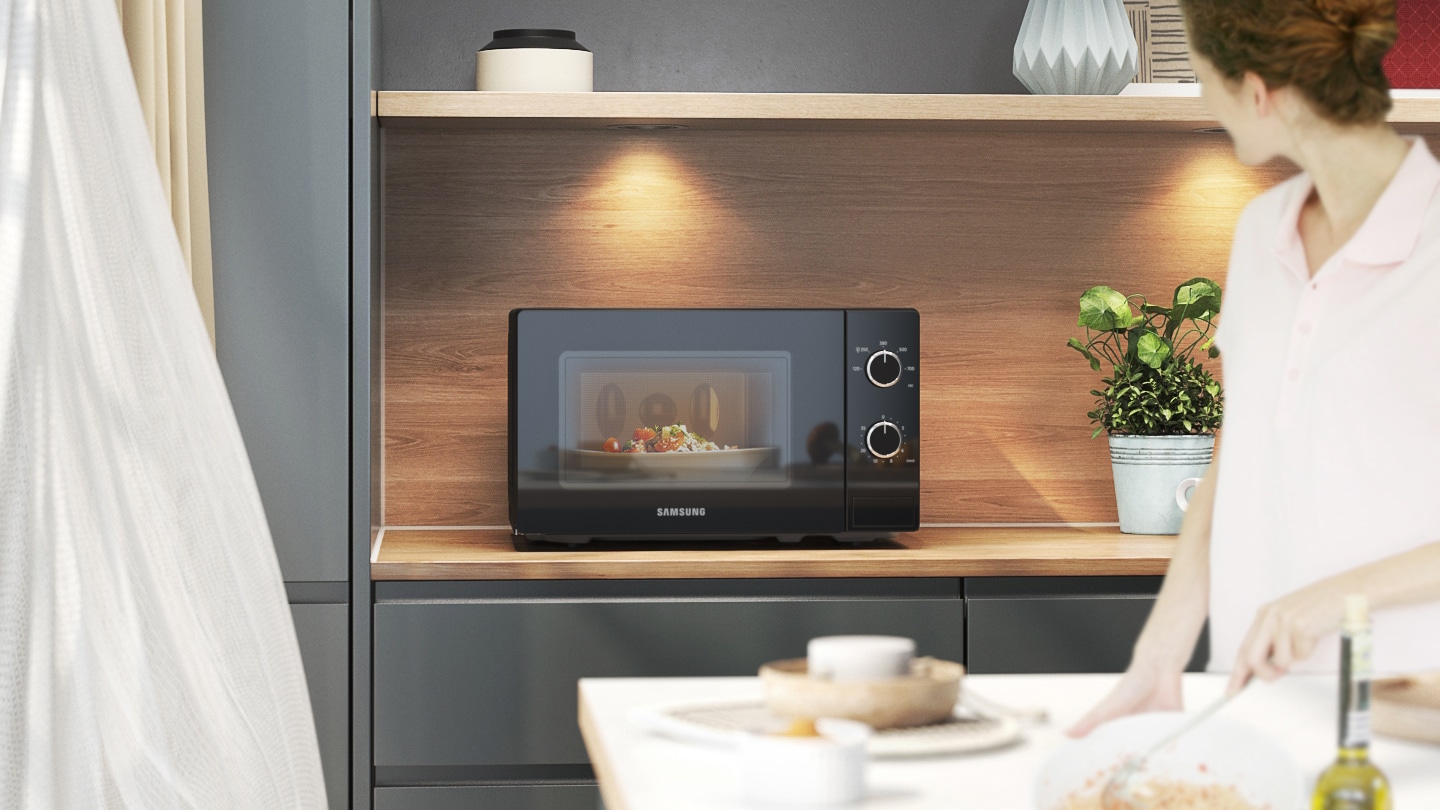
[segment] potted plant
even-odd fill
[[[1092,369],[1100,372],[1103,360],[1112,370],[1102,389],[1090,392],[1097,397],[1097,408],[1087,414],[1096,426],[1093,436],[1108,432],[1121,532],[1176,535],[1183,517],[1184,490],[1203,474],[1213,455],[1214,435],[1223,418],[1222,387],[1195,358],[1197,351],[1218,358],[1212,339],[1213,321],[1220,311],[1221,288],[1208,278],[1193,278],[1177,287],[1170,307],[1151,304],[1139,295],[1126,296],[1107,286],[1092,287],[1081,296],[1078,324],[1086,329],[1086,339],[1071,338],[1067,344],[1086,357]]]

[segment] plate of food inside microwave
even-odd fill
[[[598,472],[672,476],[722,472],[732,474],[753,472],[774,457],[774,447],[740,447],[718,444],[690,431],[684,423],[662,426],[637,428],[624,442],[612,436],[603,441],[601,450],[579,449],[570,451],[571,458],[578,469]]]

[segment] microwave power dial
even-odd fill
[[[866,373],[869,380],[878,387],[885,388],[892,387],[899,381],[901,374],[901,363],[898,355],[888,350],[881,350],[873,353],[869,358],[866,365]]]
[[[902,446],[903,438],[899,427],[890,421],[880,421],[871,426],[867,432],[865,441],[867,449],[874,458],[881,459],[888,459],[898,455]]]

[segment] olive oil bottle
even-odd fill
[[[1344,621],[1342,625],[1339,728],[1339,752],[1337,758],[1319,777],[1312,799],[1312,810],[1392,810],[1389,783],[1383,773],[1369,760],[1370,724],[1371,633],[1366,596],[1362,594],[1346,596]]]

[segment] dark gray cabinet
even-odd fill
[[[351,379],[350,322],[350,124],[351,10],[349,0],[249,0],[208,4],[204,15],[205,95],[216,318],[216,352],[255,475],[287,588],[303,659],[331,808],[350,808],[351,651],[350,642]]]
[[[349,606],[345,604],[292,604],[291,609],[304,666],[320,751],[329,806],[333,810],[349,808],[349,740],[350,718],[349,687]]]
[[[959,661],[964,653],[964,605],[958,579],[912,580],[839,580],[510,583],[377,583],[374,617],[374,761],[377,769],[388,766],[584,763],[587,759],[576,721],[576,681],[583,677],[698,676],[751,675],[767,660],[803,656],[808,638],[845,632],[914,636],[922,653]]]
[[[350,6],[348,0],[248,0],[208,4],[204,14],[207,136],[218,357],[263,500],[284,578],[288,581],[344,581],[349,579],[350,437],[350,155]]]
[[[520,786],[459,786],[379,788],[375,790],[373,810],[605,810],[598,790],[594,785],[541,786],[524,785]]]
[[[1161,577],[1016,577],[965,579],[967,610],[967,666],[971,673],[1083,673],[1123,671],[1129,663],[1132,647],[1148,616],[1161,582]],[[1208,657],[1208,642],[1203,633],[1189,668],[1193,671],[1202,669]]]

